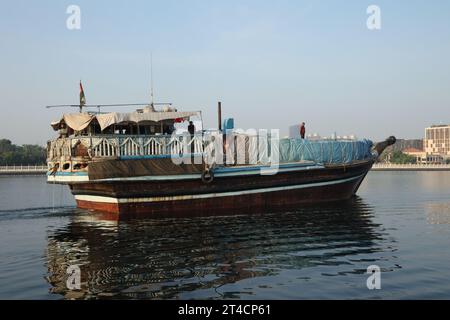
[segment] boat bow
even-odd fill
[[[392,136],[391,136],[385,140],[385,141],[377,143],[373,148],[373,153],[376,158],[379,158],[385,149],[390,146],[395,144],[397,140],[396,137]]]

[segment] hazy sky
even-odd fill
[[[290,125],[306,120],[308,132],[329,135],[335,131],[339,134],[352,134],[377,140],[393,134],[401,138],[421,138],[425,127],[434,123],[450,123],[450,1],[381,1],[377,0],[293,1],[193,1],[78,1],[63,1],[47,0],[33,1],[1,0],[0,23],[0,76],[2,123],[0,127],[0,137],[12,139],[16,143],[43,143],[54,135],[48,124],[62,113],[62,109],[46,110],[44,105],[78,103],[78,81],[82,78],[88,103],[148,102],[150,93],[150,52],[153,52],[156,100],[171,101],[182,110],[202,110],[206,127],[214,127],[216,123],[216,102],[223,101],[224,117],[234,117],[239,128],[278,128],[286,135]],[[366,27],[367,7],[375,3],[381,8],[382,30],[372,32]],[[81,30],[71,31],[66,28],[67,8],[71,3],[81,7]]]

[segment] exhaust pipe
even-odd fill
[[[222,103],[220,102],[218,102],[218,130],[221,131],[222,131]]]

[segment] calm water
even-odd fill
[[[0,299],[38,299],[91,298],[114,299],[309,299],[315,298],[388,299],[410,298],[450,299],[450,173],[428,172],[371,172],[361,188],[358,198],[344,203],[300,208],[295,212],[259,215],[242,214],[237,216],[152,219],[116,222],[74,208],[73,200],[66,187],[46,185],[44,177],[0,177]],[[79,293],[66,290],[66,270],[69,265],[79,265],[82,273],[82,289]],[[366,286],[366,268],[371,265],[378,265],[382,270],[382,290],[369,291]]]

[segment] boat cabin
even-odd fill
[[[172,135],[175,131],[175,124],[187,121],[192,117],[200,115],[200,112],[178,112],[176,109],[166,108],[162,111],[156,111],[150,106],[143,109],[139,109],[131,113],[93,113],[89,112],[83,113],[66,114],[58,121],[51,124],[54,130],[59,132],[61,138],[89,136],[114,135],[142,135],[146,136],[151,135]]]
[[[186,128],[177,131],[174,125],[184,123],[196,117],[201,119],[201,112],[180,112],[167,106],[161,111],[156,111],[150,106],[130,113],[120,113],[116,112],[106,113],[99,113],[86,112],[66,114],[58,121],[51,123],[52,128],[60,134],[57,138],[48,142],[47,149],[49,169],[68,172],[85,171],[89,161],[100,159],[144,158],[177,155],[185,153],[194,153],[198,154],[203,152],[202,134],[194,135],[185,134]]]

